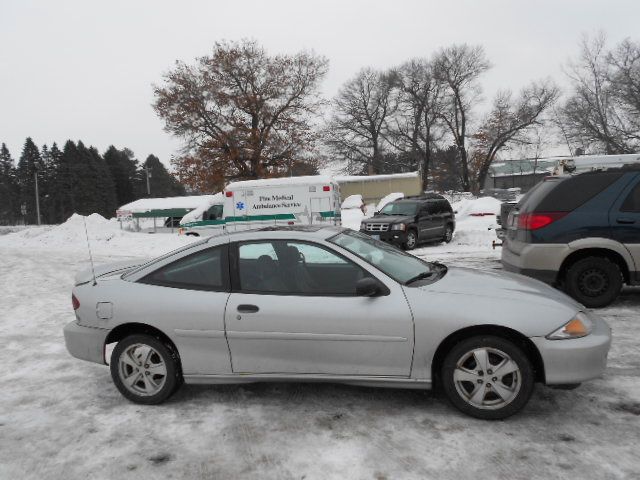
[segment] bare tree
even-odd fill
[[[587,149],[591,147],[609,154],[630,153],[636,150],[640,145],[640,121],[638,120],[640,92],[639,83],[640,60],[638,56],[640,48],[629,40],[625,41],[613,52],[606,52],[606,41],[604,33],[591,38],[585,36],[582,40],[579,58],[569,64],[568,75],[572,84],[572,93],[563,106],[561,112],[561,121],[569,139]]]
[[[462,187],[467,192],[470,188],[470,181],[467,148],[466,143],[471,112],[481,93],[481,89],[478,83],[478,78],[491,67],[483,48],[479,46],[473,47],[464,44],[447,47],[439,51],[434,58],[434,77],[445,85],[445,96],[444,107],[441,117],[451,133],[454,143],[457,148],[462,172],[463,183]]]
[[[383,173],[383,149],[385,141],[383,131],[387,120],[394,113],[396,106],[392,95],[393,83],[393,75],[371,69],[363,69],[342,87],[333,102],[334,112],[325,130],[325,141],[331,152],[339,158],[348,160],[346,170],[350,173]]]
[[[474,136],[477,153],[474,158],[477,162],[474,166],[475,173],[474,184],[475,189],[479,189],[483,186],[491,164],[500,150],[514,143],[529,143],[527,135],[535,127],[543,124],[542,114],[556,102],[559,96],[559,88],[549,80],[534,82],[522,90],[518,98],[514,100],[511,92],[507,90],[498,93],[494,100],[492,110],[485,118],[480,128]]]
[[[328,63],[325,58],[304,51],[294,55],[271,56],[254,41],[216,43],[211,55],[200,58],[194,66],[180,62],[164,77],[164,85],[154,87],[155,100],[154,109],[165,122],[166,130],[186,140],[189,153],[183,158],[190,163],[204,159],[208,160],[212,169],[228,179],[243,178],[258,178],[286,173],[288,164],[302,159],[314,150],[316,135],[310,120],[322,104],[317,87],[327,72]]]
[[[397,87],[397,101],[398,107],[394,116],[388,120],[389,127],[386,137],[392,146],[411,160],[422,171],[423,188],[427,189],[432,155],[436,141],[442,138],[443,131],[439,126],[442,108],[443,92],[442,83],[438,82],[434,76],[432,64],[426,59],[415,59],[405,63],[395,71],[394,80]]]

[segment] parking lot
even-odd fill
[[[538,386],[529,405],[521,413],[505,421],[487,422],[466,417],[448,405],[441,394],[411,390],[377,389],[327,384],[261,384],[237,386],[185,386],[164,405],[149,407],[127,402],[112,384],[108,368],[73,359],[65,349],[61,327],[72,318],[70,291],[74,272],[87,267],[86,253],[44,246],[35,252],[5,244],[1,277],[0,361],[4,367],[0,373],[0,478],[159,478],[361,479],[424,478],[454,479],[469,478],[550,478],[593,479],[638,478],[640,470],[640,342],[640,290],[627,289],[614,305],[600,311],[613,328],[614,338],[606,376],[568,392]],[[449,245],[427,246],[413,252],[420,257],[453,265],[484,269],[500,269],[499,254],[487,245],[461,244],[455,240]],[[126,252],[114,246],[97,250],[96,263],[127,257]]]

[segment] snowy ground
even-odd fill
[[[112,385],[108,368],[73,359],[65,350],[61,327],[71,319],[70,290],[74,273],[88,264],[81,216],[61,226],[32,228],[0,236],[1,267],[0,374],[0,479],[166,479],[216,479],[239,478],[282,479],[377,479],[556,478],[579,479],[640,478],[640,330],[640,290],[628,289],[612,307],[600,310],[615,332],[606,376],[569,392],[538,386],[528,407],[520,414],[503,422],[484,422],[466,417],[449,407],[439,394],[408,390],[376,389],[324,384],[275,384],[235,386],[185,386],[166,404],[148,408],[127,402]],[[414,253],[430,260],[485,269],[499,269],[499,250],[491,250],[493,218],[459,215],[458,232],[450,245],[425,246]],[[87,222],[96,263],[134,256],[154,256],[190,240],[174,236],[120,232],[115,225],[91,216]]]

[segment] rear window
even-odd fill
[[[619,172],[598,172],[581,174],[562,180],[549,180],[542,182],[524,201],[520,210],[524,212],[539,211],[562,211],[569,212],[579,207],[607,188],[623,175]]]

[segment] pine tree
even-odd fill
[[[137,198],[134,189],[134,184],[139,163],[135,160],[133,152],[129,149],[119,150],[112,145],[107,150],[104,155],[104,159],[113,179],[115,189],[117,205],[120,206],[131,202]]]
[[[92,170],[94,183],[96,192],[95,201],[94,212],[98,213],[107,218],[113,217],[118,206],[117,202],[115,185],[109,168],[103,158],[95,147],[89,147],[89,153],[90,163]]]
[[[19,190],[18,197],[21,211],[23,206],[25,211],[24,220],[26,224],[33,224],[37,223],[35,188],[35,175],[38,174],[38,181],[42,173],[42,163],[40,153],[33,140],[30,137],[26,139],[20,159],[18,163],[17,174],[17,182]]]
[[[169,171],[165,167],[155,155],[149,155],[145,161],[141,170],[139,180],[143,191],[146,193],[146,173],[145,169],[148,169],[151,175],[149,180],[150,186],[150,196],[155,197],[165,197],[185,195],[185,189]]]
[[[50,223],[60,223],[67,219],[61,210],[68,192],[61,183],[62,177],[60,174],[63,169],[62,154],[55,142],[54,142],[49,152],[50,161],[48,185],[48,196],[47,200],[50,214]]]
[[[0,148],[0,224],[7,225],[15,224],[18,218],[19,210],[18,203],[16,200],[17,193],[16,172],[13,160],[8,149],[3,142]]]

